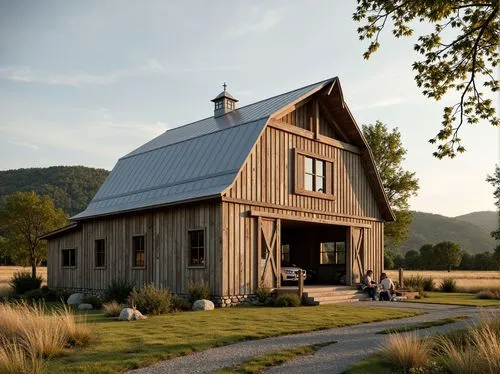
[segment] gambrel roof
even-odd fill
[[[115,166],[85,211],[71,218],[77,220],[186,202],[218,197],[231,185],[266,125],[269,118],[281,110],[302,100],[324,88],[337,84],[337,91],[341,94],[338,78],[332,78],[239,108],[219,117],[211,117],[183,126],[169,130],[120,159]],[[393,217],[371,157],[371,165],[376,179],[374,185],[378,190],[377,199],[381,196],[384,201],[381,210],[385,219],[389,220]],[[361,143],[366,144],[356,124],[352,122]]]

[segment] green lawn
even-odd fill
[[[212,312],[184,312],[152,317],[142,321],[122,322],[106,318],[99,312],[88,313],[88,320],[95,332],[95,338],[88,347],[69,353],[65,356],[50,360],[45,367],[48,373],[114,373],[148,365],[163,359],[167,359],[218,346],[230,344],[240,341],[323,329],[390,319],[407,317],[419,314],[415,312],[391,309],[373,308],[363,308],[359,306],[325,305],[316,307],[282,308],[257,307],[218,309]]]
[[[476,298],[476,294],[468,293],[454,293],[432,292],[427,292],[428,297],[422,298],[423,299],[408,300],[408,302],[426,303],[459,305],[472,306],[484,307],[489,306],[500,306],[500,300],[496,300],[480,299]]]
[[[382,357],[378,354],[375,354],[367,359],[362,361],[348,369],[344,374],[386,374],[394,372],[392,366],[390,362]]]

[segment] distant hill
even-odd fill
[[[477,211],[479,212],[474,212],[467,214],[455,217],[455,218],[475,225],[483,229],[488,235],[492,231],[497,230],[499,222],[498,221],[498,213],[494,211]]]
[[[35,168],[0,171],[0,205],[4,203],[8,195],[14,192],[21,191],[34,191],[41,195],[49,195],[54,201],[56,206],[62,209],[70,216],[84,210],[99,188],[102,184],[109,173],[109,171],[102,169],[98,169],[80,166],[55,166],[46,168]]]
[[[404,253],[410,250],[418,250],[423,244],[435,244],[442,241],[451,241],[460,244],[461,248],[472,254],[488,251],[493,251],[496,244],[494,239],[490,236],[488,230],[471,223],[464,221],[463,218],[468,216],[475,217],[475,213],[463,216],[459,219],[435,214],[420,212],[413,212],[414,216],[411,228],[409,240],[402,245],[401,250]]]

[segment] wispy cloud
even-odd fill
[[[94,85],[105,85],[110,84],[127,77],[152,75],[157,74],[166,74],[168,70],[157,60],[151,59],[144,64],[134,68],[118,70],[107,74],[92,74],[81,72],[60,73],[36,70],[28,67],[0,67],[0,79],[5,79],[28,83],[39,83],[53,85],[66,85],[71,86]]]
[[[260,33],[265,32],[275,27],[281,20],[281,13],[280,9],[273,9],[267,11],[262,15],[259,14],[259,16],[257,20],[246,22],[236,27],[232,32],[232,36],[236,37],[255,32]]]

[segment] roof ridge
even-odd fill
[[[326,82],[335,78],[334,76],[330,78],[326,79],[310,84],[282,93],[248,104],[238,108],[219,117],[222,118],[230,114],[238,111],[244,108],[269,100],[292,93],[293,92],[304,89],[311,86],[317,85],[321,83]],[[167,130],[163,133],[169,132],[167,131],[172,131],[186,127],[204,121],[213,117],[214,116],[209,116],[202,119],[191,122],[190,123],[175,127]]]

